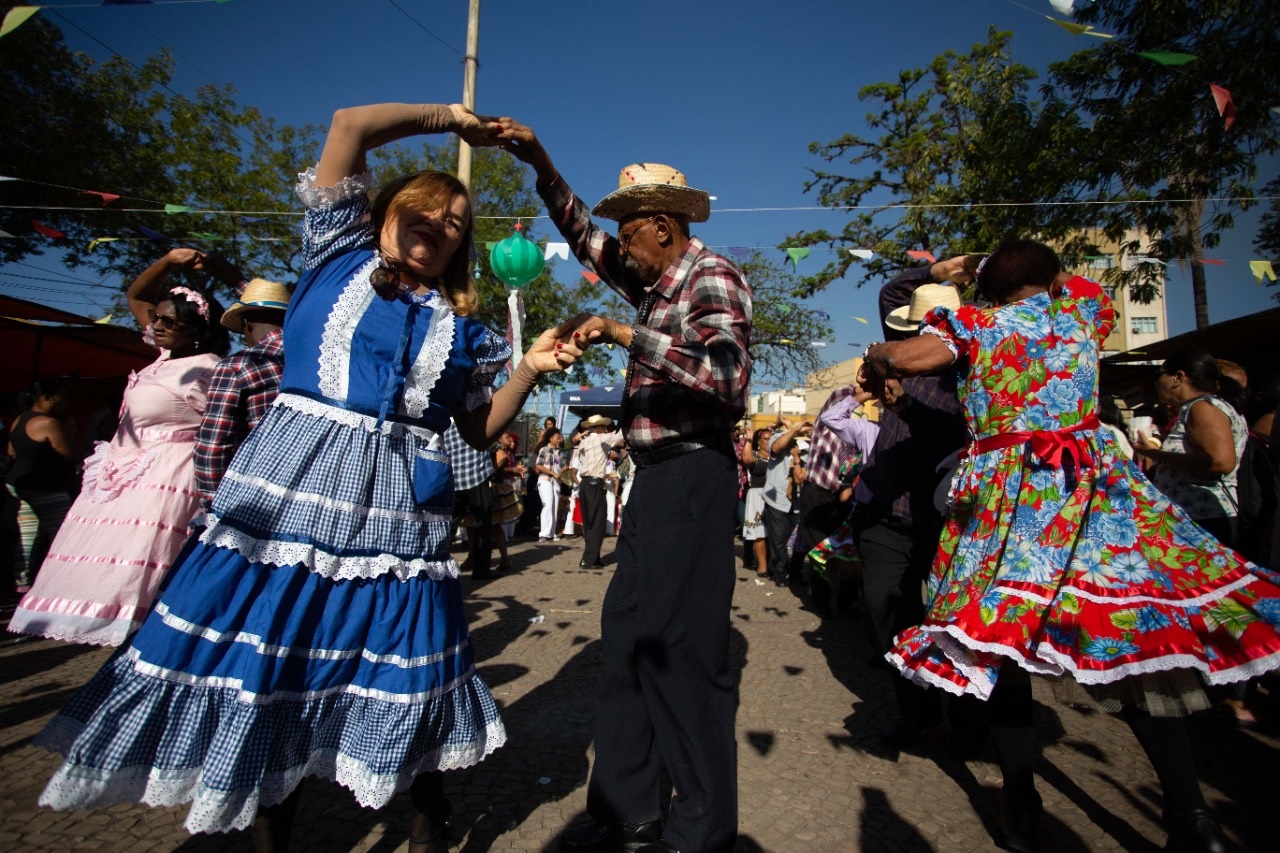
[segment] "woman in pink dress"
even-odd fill
[[[141,624],[166,573],[188,536],[188,525],[200,506],[192,459],[195,437],[205,406],[206,385],[216,363],[228,350],[227,332],[220,325],[221,307],[191,287],[163,285],[176,268],[210,272],[231,280],[234,270],[192,249],[178,247],[147,269],[130,287],[126,297],[137,321],[150,331],[162,353],[154,363],[130,376],[116,433],[110,443],[100,443],[86,462],[82,489],[52,545],[34,585],[22,599],[8,626],[11,631],[98,645],[119,645]]]

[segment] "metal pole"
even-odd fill
[[[478,31],[480,7],[480,0],[469,0],[466,53],[464,61],[464,83],[462,104],[468,109],[474,111],[475,107],[475,87],[478,62]],[[464,141],[459,140],[458,179],[470,190],[472,167],[472,147]]]

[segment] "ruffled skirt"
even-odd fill
[[[1280,575],[1245,560],[1210,536],[1156,490],[1132,462],[1117,453],[1109,438],[1100,436],[1096,466],[1082,469],[1077,477],[1026,459],[1021,446],[982,454],[962,469],[954,490],[956,501],[941,538],[931,580],[932,604],[923,624],[900,634],[888,657],[911,681],[989,699],[1003,660],[1010,659],[1033,674],[1069,675],[1096,695],[1179,713],[1202,706],[1203,700],[1189,695],[1187,678],[1153,678],[1188,670],[1215,684],[1246,680],[1280,666]]]

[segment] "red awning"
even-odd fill
[[[88,378],[125,376],[155,360],[159,351],[143,342],[139,330],[104,324],[49,326],[0,316],[0,391],[19,391],[38,379],[73,376]]]
[[[91,324],[96,322],[89,318],[46,306],[41,304],[20,299],[6,295],[0,295],[0,317],[58,323],[85,324]]]

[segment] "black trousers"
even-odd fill
[[[790,556],[787,545],[794,527],[794,516],[788,511],[781,511],[766,503],[764,510],[764,522],[766,534],[768,567],[769,574],[776,579],[785,579],[789,573]]]
[[[891,519],[869,520],[859,533],[859,550],[863,565],[864,607],[873,646],[877,654],[885,654],[898,632],[922,623],[926,610],[921,584],[927,580],[941,530],[931,525],[924,529],[903,527]],[[900,712],[905,718],[922,719],[939,715],[940,699],[936,691],[929,691],[901,677],[895,677],[894,681]]]
[[[601,623],[603,659],[595,725],[595,758],[588,789],[588,811],[599,821],[643,822],[660,817],[660,767],[670,775],[675,791],[664,833],[664,841],[684,853],[716,853],[733,849],[737,823],[737,790],[735,725],[736,685],[729,660],[730,608],[734,584],[734,533],[737,474],[735,459],[709,448],[637,469],[617,545],[618,565],[604,600]]]
[[[605,503],[607,495],[603,479],[594,477],[581,477],[579,484],[579,500],[581,507],[583,527],[584,549],[582,561],[590,565],[600,561],[600,554],[606,530],[607,508]]]
[[[494,495],[490,481],[486,481],[478,485],[467,489],[455,491],[454,519],[467,514],[472,514],[477,526],[468,535],[468,556],[471,572],[483,575],[489,571],[491,564],[492,540],[492,524],[491,520]]]

